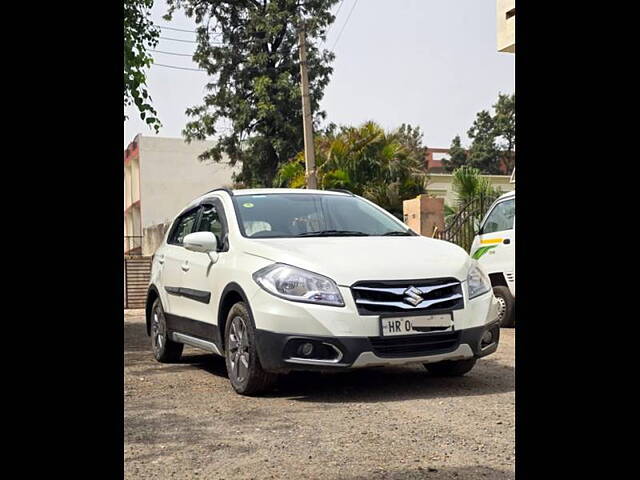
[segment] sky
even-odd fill
[[[372,119],[390,131],[404,123],[420,126],[424,134],[424,145],[434,148],[448,148],[454,135],[460,135],[464,146],[468,144],[466,133],[478,111],[491,108],[500,93],[515,92],[515,54],[496,52],[496,0],[344,0],[333,7],[338,16],[329,32],[325,47],[335,52],[334,71],[320,105],[327,114],[327,121],[342,125],[357,125]],[[180,137],[187,119],[185,109],[201,104],[207,79],[205,72],[167,68],[157,64],[197,69],[190,57],[153,53],[156,64],[149,71],[147,81],[148,89],[163,126],[158,135],[166,137]],[[159,45],[154,50],[191,55],[196,44],[165,39],[195,40],[195,34],[163,28]],[[161,19],[167,8],[164,0],[156,0],[150,16],[158,26],[195,31],[195,22],[177,11],[171,23]],[[124,129],[124,148],[138,134],[155,135],[140,118],[135,108],[131,107],[124,111],[129,117]]]

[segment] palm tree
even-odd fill
[[[322,189],[337,188],[348,189],[373,201],[397,216],[402,217],[402,201],[425,192],[426,174],[424,168],[424,156],[421,150],[408,147],[400,130],[387,132],[375,122],[369,121],[358,127],[342,127],[337,134],[332,133],[316,136],[315,141],[318,183]],[[304,155],[301,151],[295,158],[281,167],[276,178],[276,185],[297,188],[304,188]]]
[[[481,176],[479,169],[465,165],[458,168],[452,173],[452,188],[456,195],[456,201],[453,206],[445,205],[445,225],[449,226],[457,215],[461,212],[474,201],[480,200],[479,205],[473,206],[474,210],[479,209],[483,211],[474,213],[471,217],[476,218],[476,223],[493,200],[501,193],[499,189],[493,187],[486,177]],[[477,230],[478,225],[473,224],[473,230]],[[465,215],[469,215],[468,211]]]

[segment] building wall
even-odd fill
[[[438,198],[443,198],[446,205],[453,206],[455,203],[457,198],[452,186],[452,180],[453,176],[450,174],[443,174],[431,173],[429,176],[429,180],[427,186],[427,193]],[[488,179],[493,186],[498,188],[504,192],[504,193],[515,190],[515,183],[510,183],[511,177],[508,175],[481,175]]]
[[[181,139],[140,136],[139,140],[140,150],[140,188],[142,229],[163,223],[173,218],[190,201],[212,189],[225,186],[231,186],[233,173],[238,167],[234,169],[226,163],[203,163],[197,157],[205,150],[214,146],[214,142],[193,142],[189,145]]]
[[[497,0],[497,6],[496,10],[497,20],[496,28],[497,32],[497,50],[501,52],[515,53],[515,0]]]
[[[202,152],[214,146],[214,142],[194,142],[187,144],[183,139],[177,138],[149,137],[138,135],[126,150],[124,160],[124,182],[125,186],[124,211],[125,236],[142,237],[125,239],[125,251],[134,254],[151,255],[162,237],[160,226],[173,219],[182,208],[195,198],[215,188],[231,186],[233,173],[239,170],[240,166],[231,167],[228,163],[202,162],[197,158]]]

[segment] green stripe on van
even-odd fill
[[[473,253],[472,258],[477,260],[478,259],[488,252],[488,251],[497,247],[497,245],[490,245],[488,246],[484,246],[479,248]]]

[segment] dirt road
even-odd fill
[[[489,479],[514,479],[515,408],[514,329],[502,329],[499,350],[481,361],[463,378],[433,378],[421,366],[381,368],[325,375],[306,373],[293,374],[281,381],[277,390],[263,398],[238,397],[229,385],[223,359],[186,347],[180,364],[160,364],[153,360],[141,310],[125,312],[125,401],[124,434],[125,478],[276,479]]]

